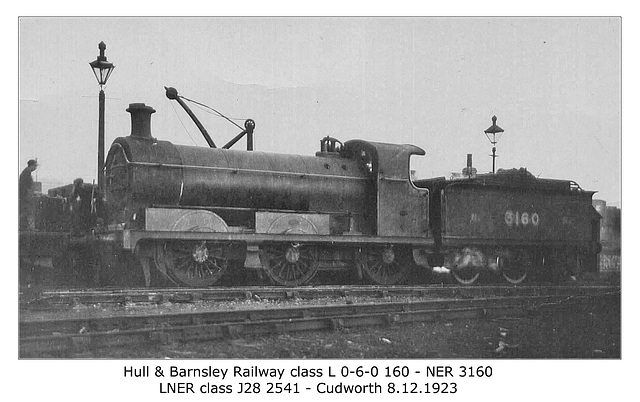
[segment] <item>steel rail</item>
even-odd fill
[[[262,335],[287,332],[331,329],[336,330],[347,327],[414,322],[433,322],[441,320],[522,314],[536,309],[562,306],[595,298],[620,298],[619,291],[585,295],[504,297],[500,298],[436,300],[415,303],[413,302],[349,305],[309,306],[280,309],[265,309],[234,311],[218,311],[202,313],[190,313],[60,320],[25,322],[20,323],[20,357],[38,356],[44,353],[62,354],[119,345],[154,342],[206,340],[252,335]]]
[[[197,289],[179,288],[161,288],[74,290],[44,290],[32,299],[21,304],[21,311],[44,309],[48,306],[54,307],[102,304],[112,304],[125,305],[139,303],[161,304],[166,303],[184,303],[204,301],[261,300],[275,300],[359,297],[383,298],[388,297],[413,297],[434,298],[508,296],[521,295],[532,295],[536,296],[564,294],[589,294],[595,292],[620,290],[618,286],[594,285],[587,286],[579,285],[557,286],[478,286],[433,285],[429,286],[364,286],[274,287],[251,286],[227,288],[218,287]]]

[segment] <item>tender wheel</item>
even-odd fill
[[[286,286],[297,286],[305,284],[315,276],[318,270],[318,251],[316,246],[302,245],[298,243],[278,245],[276,244],[260,246],[260,258],[262,266],[269,277],[275,284]]]
[[[485,259],[483,254],[481,251],[474,248],[467,247],[456,253],[453,259],[453,269],[451,270],[451,274],[458,283],[465,285],[470,285],[476,282],[480,276],[481,268],[485,265],[484,261]]]
[[[207,287],[213,285],[218,282],[225,272],[228,265],[228,260],[226,256],[226,245],[212,242],[200,241],[175,241],[171,242],[165,242],[162,246],[157,248],[156,255],[156,264],[162,264],[168,276],[179,285],[194,287]]]
[[[380,285],[392,285],[400,283],[407,278],[410,265],[402,256],[406,254],[403,249],[387,245],[388,246],[369,247],[361,249],[357,259],[359,266],[365,278],[372,283]]]
[[[517,258],[502,258],[498,257],[498,265],[501,269],[501,272],[506,281],[512,284],[521,284],[527,277],[531,263],[530,259],[524,255]]]
[[[480,275],[479,270],[475,267],[467,267],[451,271],[452,275],[458,283],[465,285],[470,285],[475,283],[478,279]]]
[[[562,283],[567,281],[574,274],[574,270],[577,270],[577,255],[570,250],[560,249],[552,252],[547,258],[549,274],[549,277],[553,283]]]

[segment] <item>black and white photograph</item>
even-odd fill
[[[555,395],[611,395],[607,389],[587,390],[584,375],[574,375],[587,365],[601,377],[603,364],[620,365],[628,342],[622,331],[622,16],[378,16],[77,17],[17,16],[17,31],[17,134],[13,160],[18,174],[17,225],[9,229],[17,245],[17,340],[9,348],[20,366],[74,371],[73,377],[90,378],[86,365],[115,385],[99,397],[124,397],[127,386],[140,396],[276,397],[403,398],[487,396],[503,382],[531,383],[516,372],[538,366],[549,386],[566,380],[584,388]],[[94,377],[82,387],[106,386]],[[531,395],[553,395],[552,390],[540,388]]]

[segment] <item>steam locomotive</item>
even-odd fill
[[[455,179],[437,178],[416,180],[410,176],[409,158],[426,154],[417,146],[352,140],[343,143],[328,136],[320,141],[320,150],[313,156],[289,155],[252,151],[251,136],[256,123],[247,119],[244,131],[229,144],[247,134],[247,151],[216,147],[197,121],[211,148],[176,145],[151,136],[151,116],[156,110],[140,102],[129,105],[132,125],[130,135],[115,139],[105,161],[105,193],[91,192],[95,224],[80,237],[66,233],[65,223],[55,229],[21,234],[21,253],[25,258],[38,253],[52,255],[54,265],[75,267],[76,271],[89,270],[94,281],[121,275],[122,269],[140,271],[148,287],[156,273],[183,287],[209,287],[238,272],[256,272],[281,286],[307,285],[320,272],[350,272],[366,282],[382,285],[410,283],[433,272],[448,272],[455,281],[469,285],[484,277],[501,278],[516,285],[528,279],[557,281],[568,275],[595,270],[599,250],[599,216],[591,205],[593,192],[583,190],[573,181],[536,178],[524,169],[503,171],[493,174],[469,174]],[[63,212],[66,198],[57,193],[58,204],[46,201]],[[181,101],[175,89],[167,88],[167,97]]]

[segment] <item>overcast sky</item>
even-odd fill
[[[157,109],[152,121],[153,136],[176,143],[206,146],[206,142],[178,104],[165,98],[163,86],[173,86],[184,96],[210,106],[232,118],[256,120],[255,150],[312,155],[318,150],[320,139],[328,134],[343,141],[354,139],[414,144],[426,150],[426,157],[414,157],[412,167],[420,178],[450,175],[463,169],[469,152],[479,172],[491,171],[491,146],[483,131],[490,126],[493,114],[505,131],[497,145],[497,168],[525,167],[536,176],[573,180],[609,203],[620,202],[621,23],[619,18],[138,18],[22,18],[19,23],[19,172],[30,158],[38,158],[41,165],[36,174],[45,188],[71,183],[77,176],[91,182],[96,176],[98,85],[88,63],[97,57],[99,41],[107,43],[106,56],[116,67],[106,87],[106,144],[130,133],[130,116],[125,110],[130,103],[143,102]],[[222,145],[240,131],[226,121],[192,106],[217,144]]]

